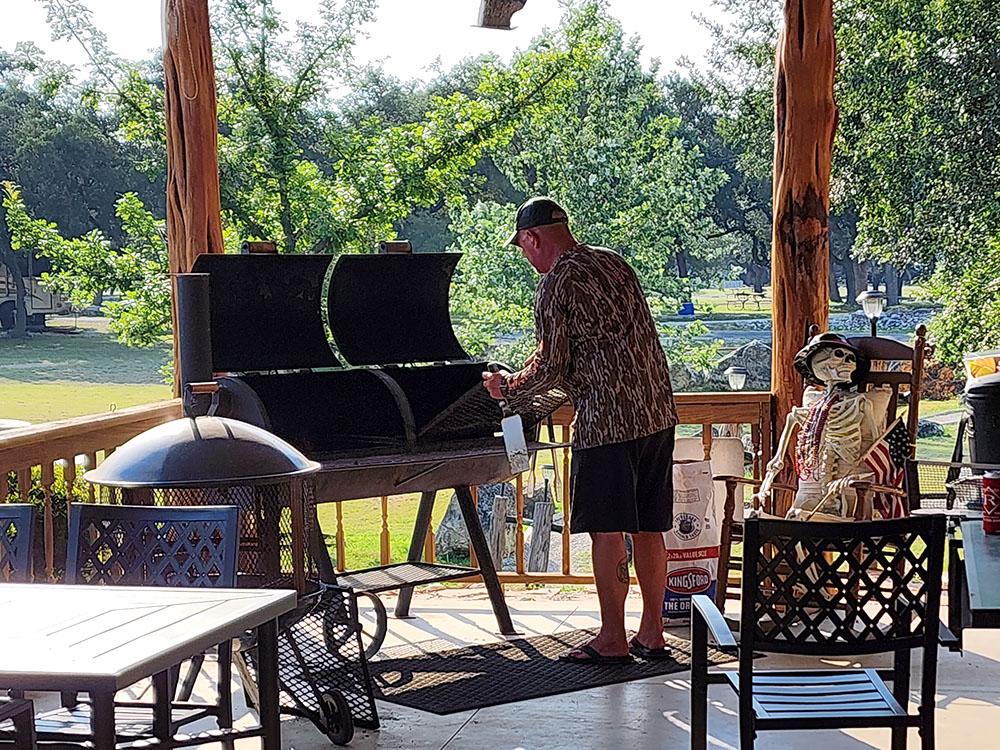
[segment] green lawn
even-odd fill
[[[698,317],[704,319],[708,318],[717,320],[770,316],[772,299],[770,286],[764,286],[764,297],[760,299],[759,305],[754,301],[736,301],[732,292],[719,288],[698,290],[692,296]],[[920,286],[904,286],[900,305],[904,307],[927,307],[926,293]],[[830,313],[850,312],[858,308],[854,303],[834,303],[830,305]],[[846,300],[846,288],[841,288],[841,296]]]
[[[43,383],[25,383],[0,377],[0,418],[23,420],[36,423],[130,407],[170,398],[172,394],[171,388],[165,385],[132,384],[103,384],[57,380]]]
[[[119,344],[109,332],[103,319],[80,319],[80,328],[73,328],[73,318],[59,318],[52,321],[53,331],[31,335],[29,339],[21,341],[0,337],[0,418],[21,419],[35,423],[68,417],[79,416],[161,400],[171,397],[171,389],[162,382],[161,367],[169,355],[169,344],[150,349],[132,349]]]
[[[380,498],[347,501],[342,504],[347,569],[354,569],[370,567],[380,564],[382,523]],[[390,534],[390,555],[392,563],[406,560],[419,501],[418,493],[388,498],[388,523]],[[318,517],[332,560],[336,559],[335,535],[337,527],[335,504],[329,503],[318,506]],[[452,492],[443,490],[438,496],[432,518],[432,528],[437,528],[446,511]]]

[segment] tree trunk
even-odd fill
[[[826,329],[828,321],[829,227],[829,191],[832,148],[837,116],[833,93],[835,58],[832,0],[785,0],[783,27],[777,43],[775,86],[775,139],[773,193],[772,279],[773,298],[773,334],[772,389],[775,398],[776,424],[783,424],[790,409],[801,401],[803,383],[792,362],[811,323]]]
[[[900,300],[901,294],[900,274],[898,268],[894,265],[888,263],[884,265],[884,271],[886,302],[887,307],[898,305]]]
[[[847,301],[852,305],[856,305],[856,299],[859,293],[857,279],[856,268],[856,264],[848,252],[842,265],[844,271],[845,279]]]
[[[854,287],[854,291],[851,300],[856,304],[856,297],[868,289],[869,279],[869,275],[871,268],[871,261],[858,262],[852,259],[852,272]]]
[[[167,206],[166,215],[170,274],[189,272],[198,254],[224,252],[221,219],[217,142],[218,127],[214,67],[207,0],[164,0],[164,79],[166,114],[167,169]],[[177,372],[176,308],[173,304],[175,370]]]
[[[678,249],[675,257],[678,276],[684,283],[681,292],[681,303],[689,303],[693,301],[692,292],[689,279],[689,261],[687,251],[682,247]]]
[[[27,291],[25,286],[23,273],[12,246],[9,231],[6,224],[6,216],[4,210],[0,206],[0,265],[6,268],[12,280],[15,292],[14,328],[6,334],[11,338],[22,339],[27,338],[27,311],[26,307]]]
[[[830,300],[839,303],[843,301],[842,297],[839,290],[839,284],[835,266],[832,262],[830,265],[828,281],[829,285],[829,292]]]
[[[296,252],[297,246],[297,239],[292,218],[292,212],[287,181],[282,179],[279,186],[280,204],[281,208],[280,217],[280,221],[284,238],[284,252],[291,254]]]

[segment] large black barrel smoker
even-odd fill
[[[317,575],[310,541],[316,538],[312,480],[320,465],[271,432],[239,420],[217,416],[219,385],[213,381],[191,381],[192,371],[197,372],[198,358],[192,354],[181,371],[185,417],[152,428],[125,443],[85,478],[97,487],[100,501],[118,504],[179,506],[232,505],[240,509],[240,531],[237,583],[242,588],[295,588],[300,594],[299,607],[279,621],[279,681],[283,711],[311,719],[335,743],[346,744],[352,737],[354,724],[375,728],[378,723],[362,641],[355,596],[347,589],[316,584]],[[246,640],[234,658],[251,703],[255,703],[255,644]],[[180,280],[179,301],[182,311],[193,295],[204,292],[206,278]]]

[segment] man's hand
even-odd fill
[[[504,400],[505,397],[502,391],[502,387],[505,377],[503,373],[483,372],[482,374],[483,384],[493,399],[498,400]]]

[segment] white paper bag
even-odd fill
[[[721,536],[721,509],[717,509],[714,495],[711,462],[707,460],[695,461],[675,461],[673,468],[673,529],[664,534],[667,551],[667,584],[662,615],[671,624],[687,621],[690,615],[690,597],[694,594],[704,594],[714,598],[716,589]]]

